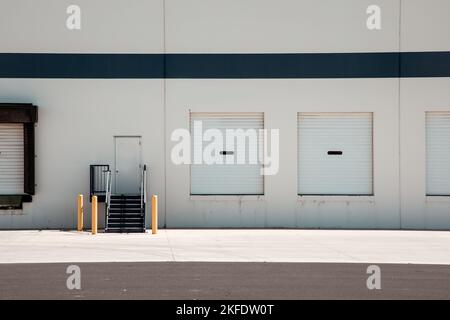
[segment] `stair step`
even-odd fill
[[[142,219],[145,217],[139,212],[131,212],[127,213],[123,212],[110,212],[109,217],[108,215],[109,220],[111,218],[138,218]]]
[[[110,204],[112,206],[130,206],[135,205],[140,206],[141,204],[141,202],[139,201],[129,201],[125,202],[119,201],[111,201]]]
[[[130,227],[135,228],[142,228],[144,227],[144,223],[142,222],[131,222],[127,223],[123,222],[115,222],[113,223],[108,223],[107,228],[126,228]]]
[[[109,217],[113,216],[111,217],[118,216],[116,217],[125,216],[134,216],[139,217],[144,215],[139,211],[140,212],[130,212],[120,211],[116,212],[114,211],[110,211]]]
[[[121,221],[117,220],[115,221],[109,221],[108,223],[108,227],[113,226],[126,226],[130,225],[135,226],[143,226],[144,221]]]
[[[109,223],[107,227],[108,229],[111,228],[126,228],[130,227],[135,228],[143,228],[144,226],[143,222],[139,223]]]
[[[108,219],[144,219],[144,217],[140,214],[118,214],[114,213],[109,215]]]
[[[143,216],[139,213],[140,214],[134,213],[123,213],[125,214],[117,213],[112,213],[110,212],[109,218],[119,218],[123,217],[132,218],[143,218]]]
[[[113,204],[139,204],[141,203],[140,199],[133,199],[131,200],[111,200],[110,203]]]
[[[113,228],[111,229],[118,228],[143,228],[143,224],[141,223],[110,223],[112,224],[108,224],[108,229]]]
[[[132,200],[136,201],[141,199],[141,197],[140,196],[136,197],[114,197],[112,195],[110,199],[113,200],[125,200],[123,201],[127,200],[131,201]]]
[[[111,203],[110,206],[110,208],[131,208],[136,207],[140,208],[141,206],[141,204],[139,203]]]
[[[137,206],[110,206],[110,210],[140,210],[141,207],[136,205]]]
[[[121,214],[125,215],[130,214],[141,214],[141,210],[139,209],[130,209],[126,210],[116,209],[112,209],[108,212],[110,212],[110,214]]]
[[[128,224],[126,223],[141,224],[141,225],[145,222],[141,219],[125,219],[127,220],[121,219],[109,219],[108,221],[108,225],[115,224],[123,224],[121,223]]]
[[[105,231],[108,233],[145,233],[145,229],[143,228],[130,228],[126,227],[128,228],[109,228]]]
[[[140,199],[141,197],[142,196],[138,194],[136,195],[116,195],[112,194],[111,197],[111,199]]]

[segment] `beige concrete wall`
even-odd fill
[[[401,79],[400,86],[400,109],[401,119],[400,128],[401,142],[400,146],[401,162],[401,216],[403,228],[422,229],[450,229],[450,197],[426,197],[425,128],[425,111],[450,111],[450,78],[415,78],[413,79]],[[401,51],[450,51],[450,20],[448,16],[450,9],[450,2],[445,0],[425,1],[421,0],[402,1]]]
[[[426,197],[426,189],[425,118],[425,111],[450,111],[450,79],[446,79],[402,79],[401,84],[401,177],[401,199],[402,227],[416,229],[450,229],[450,197]]]
[[[401,7],[401,51],[450,51],[450,39],[449,35],[450,25],[450,20],[448,17],[450,10],[450,1],[446,0],[402,0]]]
[[[34,79],[0,79],[0,102],[30,102],[39,106],[39,118],[36,128],[36,193],[31,203],[25,203],[23,210],[16,211],[12,214],[0,211],[0,229],[21,228],[74,228],[76,224],[76,197],[78,193],[84,194],[86,205],[86,220],[88,227],[90,222],[89,185],[89,165],[98,163],[114,165],[114,135],[142,135],[142,161],[149,166],[148,181],[148,191],[159,195],[160,203],[160,225],[164,225],[165,200],[164,185],[164,137],[163,80],[66,80],[54,79],[50,80]],[[103,212],[101,207],[98,214],[103,220]]]
[[[374,52],[398,50],[399,16],[399,0],[328,0],[226,0],[166,0],[166,44],[168,52],[295,52]],[[374,4],[379,5],[382,11],[382,31],[369,31],[366,26],[367,15],[366,11],[367,7]]]
[[[160,196],[161,225],[173,227],[260,227],[355,228],[450,228],[450,201],[446,198],[425,198],[424,112],[428,110],[450,110],[449,78],[428,79],[369,79],[185,80],[124,80],[0,79],[0,102],[32,102],[40,107],[36,135],[37,194],[21,213],[0,212],[0,228],[51,228],[74,227],[76,195],[80,191],[87,195],[89,186],[88,165],[94,162],[113,162],[113,136],[117,134],[139,134],[143,136],[143,159],[149,166],[149,191]],[[377,0],[320,0],[227,0],[136,0],[130,1],[80,0],[76,3],[82,7],[82,30],[70,31],[65,28],[66,9],[72,0],[3,0],[0,4],[0,52],[146,53],[177,52],[211,53],[220,52],[378,52],[450,50],[450,21],[445,14],[450,11],[448,0]],[[189,167],[171,164],[169,133],[176,128],[187,128],[189,108],[193,111],[264,111],[266,128],[281,128],[280,172],[265,179],[265,195],[261,197],[190,197],[189,192]],[[374,113],[374,197],[297,197],[297,151],[296,112],[362,111]],[[370,32],[366,27],[366,7],[373,3],[382,8],[382,30]]]
[[[309,227],[334,228],[399,228],[398,121],[398,79],[368,79],[322,80],[167,80],[168,97],[167,104],[167,132],[166,136],[167,150],[167,226],[172,227]],[[169,140],[171,131],[177,128],[189,128],[189,110],[196,112],[210,111],[251,112],[265,112],[265,127],[280,129],[280,169],[278,174],[265,177],[265,195],[260,197],[250,196],[202,197],[189,195],[190,178],[188,165],[173,165],[170,160],[170,149],[175,143]],[[297,112],[374,112],[374,197],[297,197]]]
[[[0,4],[0,52],[32,52],[59,53],[63,52],[76,53],[163,53],[164,26],[163,19],[163,0],[135,0],[129,1],[113,0],[38,0],[2,0]],[[81,30],[68,30],[66,26],[67,15],[66,8],[73,3],[81,7]]]

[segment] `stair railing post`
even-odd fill
[[[145,164],[144,167],[144,183],[143,181],[144,185],[144,204],[148,203],[147,202],[147,173],[146,175],[147,169]]]
[[[141,178],[140,195],[140,207],[141,215],[143,215],[144,201],[144,179],[145,165],[144,165],[142,170],[141,171]]]
[[[146,183],[146,165],[143,166],[142,176],[141,195],[141,212],[143,227],[143,232],[145,232],[146,228],[146,213],[147,197],[146,192],[147,194]]]
[[[107,171],[106,172],[106,183],[105,190],[106,192],[105,196],[106,212],[108,216],[109,212],[110,194],[111,175],[111,171],[109,170]]]

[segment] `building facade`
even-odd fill
[[[61,1],[1,0],[0,8],[0,196],[3,200],[0,221],[0,229],[74,228],[76,224],[76,195],[81,193],[89,197],[89,165],[109,164],[114,174],[122,163],[147,164],[147,193],[159,196],[160,228],[355,228],[380,229],[450,229],[450,19],[450,2],[446,0],[319,0],[138,0],[130,1],[94,0]],[[181,128],[191,131],[194,119],[202,120],[205,125],[262,129],[279,129],[279,169],[276,174],[261,176],[254,167],[241,167],[224,172],[208,167],[173,163],[171,154],[176,142],[171,139],[174,131]],[[80,9],[80,29],[70,27],[70,20],[75,11],[67,9],[74,4]],[[373,4],[379,8],[380,26],[369,27]]]

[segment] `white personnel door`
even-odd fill
[[[141,162],[141,137],[135,136],[115,136],[115,192],[119,194],[136,194],[140,192],[141,172],[142,165]]]
[[[23,124],[18,124],[0,123],[0,194],[8,195],[9,194],[22,194],[24,191],[24,147]]]

